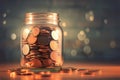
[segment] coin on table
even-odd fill
[[[40,32],[40,31],[39,27],[35,27],[31,29],[33,30],[31,32],[34,36],[38,36]]]
[[[31,34],[29,35],[27,40],[29,44],[33,44],[37,41],[37,37],[36,37]]]
[[[52,40],[51,42],[50,40],[50,48],[53,50],[57,50],[58,49],[58,45],[57,41]]]
[[[25,55],[29,54],[30,49],[28,44],[24,44],[26,45],[23,45],[22,50],[23,54]]]
[[[58,40],[59,36],[58,37],[58,32],[57,31],[53,31],[52,30],[51,35],[54,40]]]
[[[26,40],[30,32],[30,29],[29,28],[25,28],[22,33],[23,40],[24,38]]]

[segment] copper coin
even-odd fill
[[[36,55],[40,54],[40,52],[36,50],[31,50],[29,55]]]
[[[48,45],[50,41],[51,40],[47,37],[49,36],[40,35],[42,36],[38,36],[38,43],[41,45]]]
[[[50,40],[50,48],[53,50],[57,50],[58,49],[58,45],[57,41],[52,40],[51,42]]]
[[[57,60],[61,57],[60,56],[58,52],[54,51],[50,53],[50,57],[51,59],[56,61]]]
[[[55,61],[55,65],[57,66],[61,66],[63,63],[62,57],[60,53],[55,51],[53,51],[52,53],[51,51],[50,58]]]
[[[42,64],[40,60],[38,59],[34,59],[32,60],[31,60],[29,64],[30,64],[31,67],[42,67]]]
[[[22,50],[23,54],[26,55],[29,53],[30,49],[28,44],[24,44],[26,45],[23,45]]]
[[[44,67],[48,67],[52,65],[53,61],[50,59],[43,59],[42,62]]]
[[[59,37],[58,32],[59,31],[53,31],[52,30],[51,35],[54,40],[58,40]]]
[[[39,27],[34,27],[33,29],[32,27],[32,32],[31,32],[34,36],[38,36],[40,32],[40,31]]]
[[[36,37],[31,34],[30,34],[27,40],[29,44],[33,44],[37,41],[37,37]]]
[[[30,29],[29,28],[25,28],[23,31],[22,35],[23,39],[25,39],[26,40],[30,32]]]

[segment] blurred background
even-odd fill
[[[64,32],[64,49],[63,54],[65,62],[66,61],[82,61],[93,62],[110,63],[114,64],[115,63],[119,64],[120,62],[120,0],[0,0],[0,63],[13,62],[19,62],[20,60],[20,31],[23,26],[24,22],[25,14],[27,12],[56,12],[60,14],[61,23],[60,24]]]

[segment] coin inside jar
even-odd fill
[[[51,42],[50,40],[50,48],[53,50],[57,50],[58,49],[58,45],[57,41],[52,40]]]
[[[30,32],[30,29],[26,28],[25,30],[24,28],[22,35],[23,39],[25,39],[26,40]]]
[[[58,38],[58,32],[57,31],[53,31],[52,30],[51,35],[54,40],[58,40],[59,36]]]
[[[61,54],[60,56],[59,52],[53,51],[50,53],[50,57],[51,59],[56,61],[56,60],[60,59]]]
[[[44,67],[47,67],[52,65],[53,61],[50,59],[43,59],[42,62]]]
[[[35,27],[31,29],[33,30],[31,32],[34,36],[38,36],[40,32],[40,31],[39,27]]]
[[[31,34],[30,34],[27,40],[29,44],[33,44],[37,41],[37,37],[36,37]]]
[[[30,62],[32,62],[31,66],[34,67],[41,67],[42,65],[41,61],[38,59],[34,59]]]
[[[22,51],[24,55],[27,55],[28,54],[30,49],[28,44],[26,44],[22,47]]]
[[[51,40],[47,37],[49,36],[38,36],[38,43],[42,45],[48,45],[50,41]]]

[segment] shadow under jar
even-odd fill
[[[61,67],[63,63],[62,52],[62,30],[60,26],[59,25],[59,15],[56,13],[46,12],[48,13],[37,13],[33,12],[35,13],[26,13],[25,18],[25,24],[23,28],[22,27],[21,38],[20,44],[21,46],[21,63],[20,63],[22,67],[33,68],[42,68],[57,67]]]

